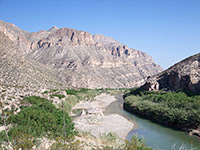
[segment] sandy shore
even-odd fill
[[[99,108],[104,109],[113,102],[116,101],[115,97],[107,94],[105,93],[103,93],[99,95],[94,98],[95,100],[91,102],[81,102],[77,104],[72,108],[73,110],[76,109],[84,109],[95,108]]]
[[[134,124],[123,117],[117,114],[112,114],[107,116],[97,115],[84,115],[74,119],[75,126],[79,131],[88,132],[92,135],[96,137],[99,137],[101,134],[110,132],[115,133],[119,136],[118,137],[124,140],[129,132],[134,126]],[[85,109],[96,108],[100,108],[103,110],[111,103],[115,101],[116,101],[115,97],[110,95],[104,94],[102,94],[95,97],[95,101],[89,102],[80,103],[76,105],[73,109]]]

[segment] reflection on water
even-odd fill
[[[128,111],[123,110],[123,100],[122,95],[117,94],[116,97],[118,101],[111,103],[107,108],[105,112],[105,114],[119,114],[123,116],[137,124],[137,128],[128,133],[127,139],[131,139],[131,138],[133,134],[137,134],[139,138],[143,138],[143,136],[145,140],[147,145],[152,147],[154,148],[158,148],[168,150],[172,149],[173,150],[190,150],[191,146],[197,150],[200,150],[200,139],[196,137],[187,135],[186,133],[172,129],[165,127],[162,126],[145,119],[143,119],[127,112]],[[192,140],[192,145],[191,143]]]

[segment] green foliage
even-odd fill
[[[131,95],[140,95],[141,96],[143,91],[139,90],[139,88],[133,88],[135,89],[125,91],[124,96],[123,94],[123,98],[125,98]]]
[[[57,98],[61,99],[65,97],[65,95],[57,94],[53,94],[49,97],[53,98],[54,97],[59,97]]]
[[[10,150],[11,148],[12,147],[12,149],[16,149],[17,150],[21,148],[23,150],[28,150],[32,149],[33,146],[37,144],[38,144],[39,141],[34,137],[30,135],[22,133],[23,132],[18,131],[14,132],[12,136],[12,145],[9,146],[11,146],[9,149],[8,143],[5,143],[5,141],[7,141],[5,133],[5,131],[2,131],[0,135],[0,140],[1,138],[0,144],[0,150],[1,150],[1,149],[1,147],[5,147],[3,148],[2,149],[4,150]],[[2,144],[3,143],[5,144]]]
[[[49,102],[47,99],[39,97],[40,96],[31,96],[27,97],[24,97],[24,99],[22,103],[26,103],[35,104],[40,104],[45,102]]]
[[[80,101],[79,97],[74,95],[69,95],[66,99],[64,103],[64,107],[67,112],[70,112],[73,106]]]
[[[12,144],[14,149],[18,149],[17,150],[21,148],[23,150],[28,150],[32,149],[33,146],[38,142],[35,137],[33,137],[27,134],[25,134],[21,132],[15,132],[15,134],[13,136]]]
[[[110,133],[102,133],[100,136],[101,139],[103,144],[108,145],[112,144],[113,146],[113,144],[117,144],[117,143],[119,139],[119,138],[116,133],[108,132]]]
[[[103,90],[98,89],[100,90],[96,89],[98,90],[95,90],[83,88],[79,89],[76,89],[78,90],[72,89],[67,89],[66,92],[68,95],[73,95],[78,96],[84,94],[88,95],[89,96],[95,97],[96,95],[102,91]]]
[[[133,136],[131,140],[130,141],[126,140],[125,139],[125,144],[123,144],[117,147],[110,146],[106,145],[108,146],[103,146],[103,148],[93,148],[93,150],[152,150],[152,148],[148,147],[145,143],[143,139],[136,137],[138,136]]]
[[[123,150],[151,150],[151,148],[147,147],[146,144],[145,144],[143,139],[139,138],[136,137],[138,136],[133,136],[131,140],[130,141],[126,140],[125,142],[125,146],[124,146]]]
[[[28,97],[30,98],[25,98],[31,103],[35,105],[25,108],[18,113],[18,114],[10,116],[8,119],[7,124],[13,124],[14,126],[10,129],[8,133],[11,139],[13,139],[15,134],[19,132],[25,134],[35,137],[41,137],[45,135],[57,137],[55,136],[61,136],[63,133],[63,112],[62,110],[57,108],[49,101],[45,99],[37,97]],[[74,129],[74,124],[73,124],[71,119],[68,114],[65,112],[65,125],[66,123],[65,129],[66,133],[64,134],[67,136],[73,135],[76,133]],[[0,136],[3,134],[1,131]]]
[[[3,125],[4,121],[2,116],[0,116],[0,125]]]
[[[83,150],[83,143],[78,140],[74,140],[74,138],[65,138],[61,136],[62,137],[57,137],[55,140],[57,141],[51,145],[53,146],[50,147],[50,150]]]
[[[43,94],[45,94],[49,93],[49,91],[44,91]]]
[[[2,142],[7,141],[7,139],[5,130],[4,129],[1,133],[0,131],[0,144],[2,144]]]
[[[88,91],[90,89],[81,88],[83,89],[76,90],[74,89],[70,89],[66,90],[66,93],[69,95],[77,95],[79,93],[84,93]]]
[[[183,130],[194,129],[198,128],[200,124],[200,96],[189,96],[183,92],[166,92],[162,91],[156,92],[144,91],[140,91],[138,89],[134,90],[133,90],[125,96],[125,100],[124,107],[125,109],[137,114],[153,120],[162,124],[175,128]]]

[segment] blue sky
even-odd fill
[[[165,69],[177,62],[189,56],[199,52],[200,48],[200,0],[0,0],[0,20],[12,23],[16,25],[22,29],[30,32],[34,32],[43,29],[47,30],[53,26],[62,27],[67,27],[86,31],[92,34],[103,34],[113,38],[125,44],[129,47],[141,50],[152,56],[156,63],[160,65]]]

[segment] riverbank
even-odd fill
[[[136,135],[140,138],[144,138],[147,145],[153,148],[159,149],[164,149],[166,150],[171,149],[171,146],[176,144],[177,149],[184,146],[186,150],[191,148],[191,140],[193,148],[200,149],[200,143],[198,138],[194,136],[190,136],[188,135],[184,132],[177,130],[171,129],[153,122],[149,120],[130,113],[123,109],[123,102],[124,102],[122,94],[116,94],[115,96],[117,100],[107,107],[105,114],[118,114],[126,118],[130,121],[133,121],[135,126],[133,130],[128,133],[127,139],[131,141],[132,135]]]
[[[106,108],[113,102],[117,99],[113,96],[104,93],[95,97],[95,100],[91,102],[85,102],[79,103],[73,107],[73,110],[78,109],[82,109],[86,110],[82,112],[82,115],[74,119],[75,127],[77,129],[82,132],[87,132],[91,134],[93,136],[98,138],[105,134],[112,133],[113,135],[117,135],[121,141],[124,141],[129,132],[133,129],[134,125],[133,123],[129,121],[124,117],[120,115],[116,114],[113,114],[105,116],[103,113]],[[90,111],[92,110],[99,110],[97,111]]]
[[[101,108],[103,110],[113,102],[116,101],[115,97],[111,95],[104,93],[101,94],[96,96],[93,101],[82,101],[77,104],[74,106],[73,106],[72,110],[78,109],[82,109],[97,108]]]
[[[171,128],[172,128],[188,132],[192,129],[198,129],[200,124],[200,116],[199,112],[200,106],[200,96],[188,96],[186,93],[182,92],[167,92],[163,91],[155,92],[142,91],[132,90],[128,96],[125,96],[124,109],[130,112],[151,120],[155,122]]]

